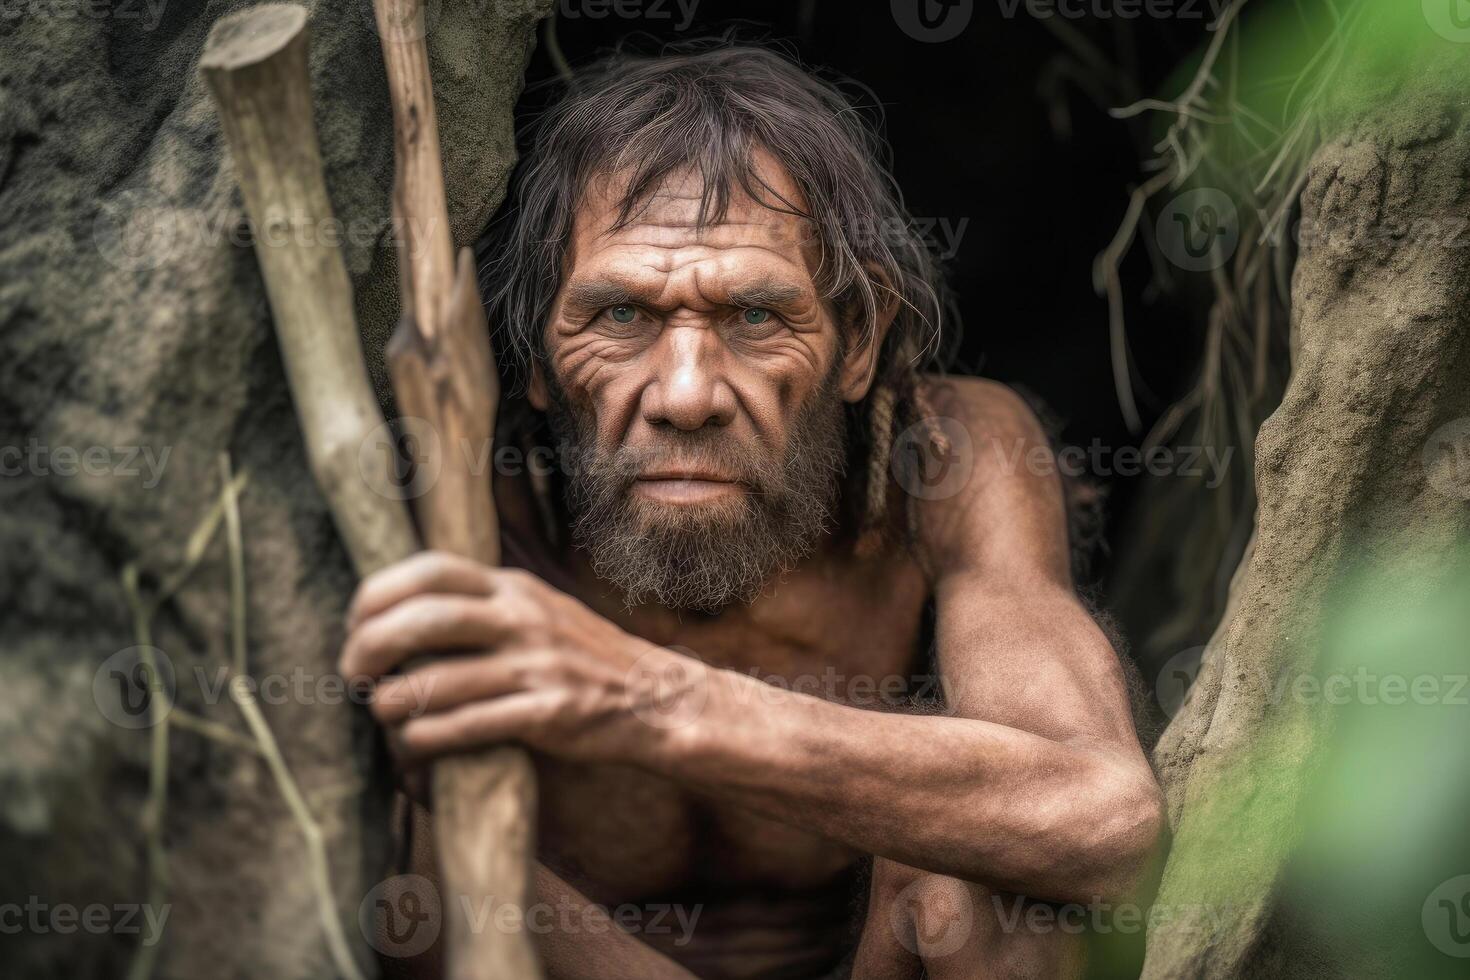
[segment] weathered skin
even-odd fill
[[[667,937],[557,930],[541,940],[553,976],[821,976],[852,947],[851,874],[864,855],[877,855],[855,977],[1067,976],[1079,969],[1074,935],[1001,928],[992,896],[1087,902],[1123,897],[1142,873],[1162,826],[1158,790],[1132,728],[1123,672],[1109,643],[1073,593],[1061,486],[1055,477],[1004,464],[1048,443],[1032,413],[1005,387],[973,379],[931,380],[935,409],[967,426],[977,449],[973,476],[955,497],[918,504],[917,542],[860,558],[829,541],[755,602],[711,616],[643,606],[628,611],[575,552],[525,546],[538,537],[524,487],[506,482],[499,495],[512,555],[535,571],[485,568],[444,555],[422,555],[364,581],[351,610],[343,673],[381,677],[375,711],[406,767],[452,751],[514,738],[538,752],[541,779],[539,898],[701,906],[692,941],[676,947]],[[672,180],[634,224],[610,233],[609,195],[596,186],[587,195],[547,334],[548,365],[569,399],[594,411],[600,444],[641,446],[713,425],[753,453],[773,453],[844,349],[838,392],[850,402],[866,397],[874,344],[839,344],[839,325],[813,285],[816,256],[799,220],[737,196],[723,223],[697,231],[694,187]],[[947,710],[925,714],[876,709],[871,690],[849,686],[922,673],[921,616],[930,601]],[[699,507],[741,486],[710,480],[640,481],[633,491],[669,507]],[[425,648],[473,651],[405,675],[388,673]],[[800,193],[769,160],[764,177],[795,200]],[[949,927],[969,929],[955,952],[938,941]],[[634,306],[632,322],[614,322],[607,307]],[[751,305],[775,314],[757,326],[743,318]],[[529,392],[537,409],[548,404],[544,382]],[[814,697],[799,685],[827,677]]]

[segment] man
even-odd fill
[[[994,382],[918,374],[944,313],[938,276],[883,167],[881,144],[838,90],[770,52],[728,46],[653,59],[616,58],[589,71],[542,120],[516,180],[512,211],[492,236],[486,300],[503,363],[524,380],[526,416],[515,435],[558,448],[556,480],[497,478],[508,568],[492,569],[439,553],[419,556],[365,580],[351,608],[343,672],[379,678],[374,712],[406,770],[448,753],[514,740],[536,752],[540,789],[538,901],[548,905],[688,909],[686,934],[672,936],[631,915],[609,930],[550,915],[536,932],[550,975],[561,977],[1050,977],[1076,975],[1082,960],[1075,930],[1027,928],[1031,903],[1119,901],[1139,882],[1161,831],[1160,796],[1131,724],[1124,669],[1072,588],[1063,490],[1051,468],[1023,464],[1050,450],[1038,422],[1017,396]],[[403,662],[427,649],[461,655],[401,673]],[[864,913],[850,895],[871,855]]]

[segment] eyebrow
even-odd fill
[[[634,296],[626,284],[608,280],[579,281],[568,285],[565,298],[567,304],[578,309],[593,310],[600,310],[606,307],[626,304],[633,301]]]
[[[731,288],[727,293],[728,305],[744,308],[761,307],[780,307],[787,306],[805,297],[807,292],[798,285],[779,282],[759,282],[739,285]]]
[[[568,283],[563,303],[574,310],[597,311],[613,306],[629,304],[649,304],[654,300],[629,282],[615,279],[590,279]],[[776,281],[755,281],[732,286],[727,292],[724,305],[741,308],[785,308],[803,299],[808,295],[807,290],[795,283]]]

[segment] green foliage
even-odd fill
[[[1300,816],[1302,841],[1288,869],[1283,896],[1299,925],[1339,951],[1345,975],[1401,976],[1427,979],[1465,976],[1466,957],[1470,957],[1470,897],[1470,865],[1470,687],[1470,558],[1470,554],[1443,576],[1396,569],[1363,571],[1344,587],[1329,616],[1319,674],[1346,678],[1344,704],[1325,706],[1330,734]]]
[[[1174,919],[1189,927],[1202,926],[1197,943],[1257,948],[1255,964],[1279,955],[1294,976],[1451,978],[1463,976],[1470,951],[1470,839],[1464,820],[1470,808],[1470,588],[1469,548],[1449,569],[1403,561],[1355,570],[1335,588],[1319,625],[1287,653],[1282,673],[1260,681],[1265,722],[1245,743],[1229,749],[1230,763],[1191,783],[1180,835],[1158,900],[1165,911],[1191,911]],[[1150,943],[1168,938],[1158,929],[1150,932]]]

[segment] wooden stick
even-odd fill
[[[436,114],[423,31],[415,28],[423,14],[419,0],[375,0],[394,118],[396,175],[393,199],[402,285],[402,318],[388,347],[389,369],[401,416],[423,419],[436,436],[420,449],[438,457],[421,462],[436,477],[415,503],[427,544],[493,564],[499,561],[499,538],[489,468],[499,388],[470,250],[463,249],[455,266],[444,185]],[[435,763],[433,779],[434,829],[446,906],[488,898],[524,911],[529,894],[535,793],[533,768],[526,751],[508,745],[472,755],[451,757]],[[454,980],[528,980],[542,975],[529,937],[519,925],[511,932],[471,931],[466,916],[447,917],[447,973]]]
[[[339,249],[324,240],[332,221],[311,105],[305,9],[295,5],[263,4],[223,18],[212,29],[199,67],[215,99],[256,237],[256,249],[314,475],[328,500],[338,529],[361,576],[407,556],[419,547],[406,507],[361,469],[361,449],[385,430],[363,360],[350,285]],[[419,503],[428,543],[494,563],[498,558],[498,533],[487,473],[473,474],[464,446],[489,449],[499,391],[468,252],[454,270],[426,57],[422,42],[408,46],[410,71],[392,70],[401,61],[385,50],[391,80],[420,79],[393,94],[401,161],[409,161],[397,180],[395,215],[404,245],[405,319],[391,345],[390,366],[403,415],[425,419],[439,438],[420,448],[439,452],[439,477]],[[447,909],[460,909],[459,896],[524,906],[528,890],[534,776],[524,751],[499,749],[480,757],[445,760],[434,768],[435,821]],[[462,916],[449,916],[450,976],[515,980],[540,976],[525,933],[471,935]],[[414,133],[411,120],[418,113],[426,128]],[[414,326],[420,310],[428,329]]]
[[[293,4],[262,4],[219,19],[209,34],[199,68],[214,98],[254,233],[255,245],[295,406],[301,422],[311,466],[359,576],[411,555],[419,545],[406,506],[381,492],[387,481],[387,459],[377,488],[360,467],[360,453],[387,430],[365,366],[354,310],[351,285],[340,250],[328,233],[336,226],[326,188],[312,108],[307,53],[306,10]]]
[[[365,365],[345,263],[331,232],[337,228],[327,193],[311,101],[306,10],[297,5],[263,4],[220,18],[206,39],[199,69],[214,99],[242,193],[288,379],[313,472],[359,576],[405,558],[418,549],[417,536],[406,506],[389,491],[393,459],[374,456],[370,446],[387,432]],[[361,978],[330,895],[326,858],[314,821],[284,767],[254,703],[236,698],[307,840],[313,880],[325,902],[321,912],[327,945],[341,977]],[[364,472],[363,462],[380,467],[376,473]],[[233,631],[243,644],[242,619]],[[243,661],[243,648],[235,656],[237,670]],[[237,596],[237,619],[244,612]]]
[[[454,254],[443,175],[436,106],[433,98],[421,0],[375,0],[375,15],[381,39],[394,118],[395,156],[395,180],[393,194],[394,225],[399,247],[402,306],[427,338],[440,327],[454,276]]]

